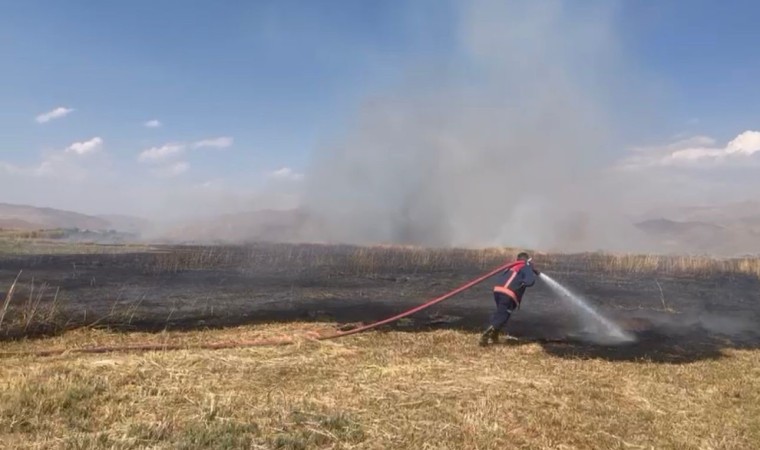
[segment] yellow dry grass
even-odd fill
[[[592,270],[607,273],[639,274],[656,272],[666,275],[698,275],[716,273],[720,274],[731,273],[752,275],[760,277],[760,257],[720,258],[703,255],[680,255],[592,253],[564,254],[529,251],[539,266],[555,267],[562,264],[572,266],[579,270]],[[350,257],[354,267],[368,271],[393,267],[446,268],[463,264],[481,268],[489,268],[515,258],[522,249],[510,248],[461,249],[434,249],[415,247],[382,246],[357,248]]]
[[[667,275],[705,275],[714,273],[723,274],[730,273],[751,275],[760,277],[760,258],[755,257],[733,258],[716,258],[709,256],[666,255],[626,254],[614,254],[601,253],[588,255],[584,257],[578,256],[579,261],[585,261],[588,268],[606,272],[630,273],[634,274],[645,273],[659,273]]]
[[[723,358],[681,365],[558,358],[545,353],[538,344],[504,345],[483,349],[475,346],[476,335],[452,331],[422,333],[369,333],[333,342],[304,342],[290,347],[132,354],[74,355],[47,358],[15,357],[0,359],[0,447],[9,448],[181,448],[488,449],[492,448],[617,449],[645,448],[744,449],[760,448],[760,351],[728,350]],[[72,347],[152,341],[195,343],[287,334],[328,325],[295,324],[155,335],[78,331],[47,340],[1,344],[0,351],[27,351],[55,346]]]
[[[413,246],[383,245],[355,247],[315,244],[266,244],[250,246],[206,246],[166,247],[137,244],[115,245],[58,242],[44,239],[23,238],[0,231],[0,254],[21,255],[56,254],[114,254],[132,252],[143,252],[152,256],[145,262],[144,270],[157,273],[262,265],[269,267],[290,266],[341,267],[349,273],[363,274],[389,270],[429,271],[448,270],[465,266],[482,269],[492,268],[514,258],[521,249],[506,247],[475,249],[453,248],[429,248]],[[664,275],[687,276],[734,273],[760,277],[760,257],[752,256],[732,258],[720,258],[704,255],[681,255],[590,253],[567,254],[530,251],[539,266],[550,268],[557,266],[571,266],[581,270],[593,270],[605,273],[637,274],[656,273]]]
[[[64,255],[105,255],[152,250],[149,246],[141,244],[109,244],[74,242],[68,242],[64,240],[58,240],[52,232],[48,235],[42,233],[39,237],[26,237],[22,235],[13,235],[0,231],[0,255],[49,255],[53,254]],[[34,231],[29,235],[34,236]]]
[[[170,248],[154,255],[152,260],[147,263],[146,269],[157,273],[216,268],[264,265],[268,267],[336,267],[349,274],[363,274],[389,271],[432,272],[442,270],[455,270],[466,267],[484,270],[495,267],[515,258],[520,249],[508,248],[465,249],[450,248],[442,249],[403,246],[384,246],[356,247],[348,249],[326,245],[300,245],[280,244],[267,247],[204,247]],[[634,274],[657,274],[663,276],[697,276],[715,274],[740,274],[760,277],[760,257],[726,258],[692,255],[587,253],[569,254],[531,252],[538,266],[547,270],[575,270],[627,275]]]

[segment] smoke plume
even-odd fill
[[[599,182],[602,171],[616,155],[610,153],[621,131],[621,115],[614,105],[626,92],[622,84],[629,79],[613,29],[615,10],[605,3],[569,11],[562,2],[503,2],[477,1],[462,9],[456,33],[459,52],[434,70],[413,66],[409,72],[416,73],[395,90],[367,100],[355,119],[351,132],[318,151],[304,181],[303,204],[319,224],[306,233],[316,239],[358,243],[388,242],[440,246],[482,246],[507,244],[566,250],[596,246],[614,250],[618,241],[604,232],[628,233],[626,245],[634,236],[629,222],[616,222],[612,198]],[[470,70],[465,73],[453,67],[461,62]]]

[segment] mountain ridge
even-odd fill
[[[53,208],[0,203],[0,228],[28,230],[59,229],[76,229],[100,232],[111,231],[127,233],[137,238],[173,243],[218,243],[231,244],[258,241],[281,242],[299,242],[325,234],[324,224],[302,209],[245,211],[212,217],[192,219],[159,227],[145,219],[126,215],[90,215]],[[669,210],[651,211],[647,217],[631,218],[631,225],[643,233],[649,242],[646,250],[670,253],[704,253],[719,256],[730,256],[760,254],[760,202],[743,202],[716,206],[686,206]]]

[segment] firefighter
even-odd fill
[[[517,257],[515,264],[500,274],[493,289],[494,299],[497,308],[491,319],[490,325],[480,338],[480,346],[486,346],[490,342],[497,343],[499,334],[506,324],[514,310],[519,307],[526,289],[533,286],[540,272],[533,267],[532,260],[528,253],[520,252]]]

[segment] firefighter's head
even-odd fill
[[[520,252],[517,256],[517,260],[523,261],[527,261],[530,260],[530,255],[526,252]]]

